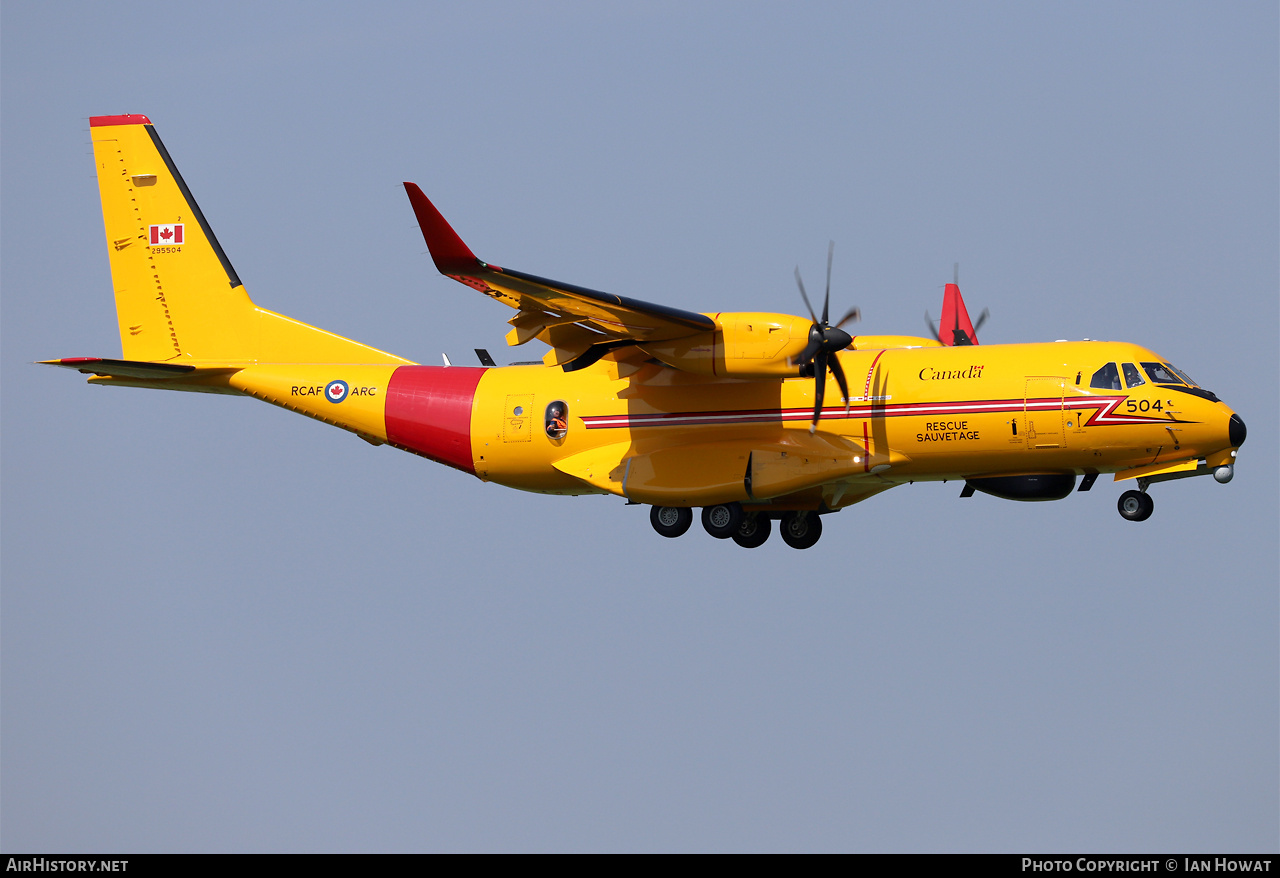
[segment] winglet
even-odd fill
[[[446,276],[472,273],[482,266],[477,258],[416,184],[404,181],[404,186],[437,269]]]

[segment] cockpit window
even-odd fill
[[[1144,370],[1154,383],[1159,384],[1172,384],[1179,385],[1184,382],[1178,377],[1167,367],[1162,363],[1142,362],[1142,366]]]
[[[1142,385],[1147,382],[1142,378],[1141,374],[1135,365],[1131,363],[1123,363],[1122,367],[1128,388],[1134,388]]]
[[[1108,363],[1093,374],[1090,384],[1091,388],[1110,390],[1122,390],[1119,373],[1115,363]]]

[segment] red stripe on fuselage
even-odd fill
[[[1069,406],[1060,398],[949,401],[945,402],[899,403],[872,401],[870,405],[856,405],[849,408],[823,407],[820,420],[862,419],[880,419],[897,417],[1061,411],[1090,410],[1090,418],[1083,426],[1186,423],[1180,419],[1114,414],[1114,410],[1128,398],[1123,396],[1068,398]],[[677,412],[583,416],[582,421],[587,429],[728,425],[777,421],[809,421],[813,414],[811,408]]]
[[[388,443],[472,474],[475,473],[470,441],[471,417],[476,388],[486,369],[473,367],[401,366],[394,371],[388,383],[385,414]]]

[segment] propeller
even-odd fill
[[[851,308],[834,326],[829,323],[829,305],[834,242],[829,243],[826,292],[824,298],[821,321],[817,316],[810,302],[798,266],[794,274],[800,293],[813,321],[806,346],[791,362],[801,367],[801,375],[812,374],[815,379],[815,400],[813,420],[810,429],[811,434],[815,432],[824,402],[826,379],[829,371],[834,377],[848,406],[849,393],[846,378],[836,353],[852,344],[852,336],[841,328],[846,324],[861,319],[858,307]]]

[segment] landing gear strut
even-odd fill
[[[783,540],[791,547],[797,549],[806,549],[814,545],[821,538],[822,526],[820,518],[817,513],[803,511],[792,511],[786,513],[782,516],[780,529]]]
[[[1144,492],[1130,490],[1121,495],[1118,502],[1118,511],[1123,518],[1130,521],[1143,521],[1150,517],[1154,508],[1154,503],[1150,495]]]
[[[692,510],[686,507],[674,507],[652,506],[650,518],[652,526],[660,535],[670,538],[675,538],[684,534],[690,527],[693,519]]]

